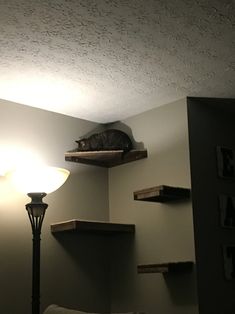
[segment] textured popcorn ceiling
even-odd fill
[[[99,122],[108,122],[119,120],[186,96],[235,97],[235,0],[95,0],[0,0],[0,98],[73,116]]]

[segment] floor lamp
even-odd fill
[[[32,314],[40,314],[40,237],[42,225],[45,213],[48,206],[47,204],[43,202],[43,198],[48,194],[56,190],[61,186],[62,186],[69,176],[69,171],[61,168],[49,167],[42,167],[35,169],[21,169],[11,172],[9,176],[13,183],[17,188],[17,189],[26,194],[31,198],[31,203],[26,204],[26,208],[32,228],[33,240],[32,272]]]

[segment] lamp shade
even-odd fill
[[[64,184],[68,177],[70,173],[68,170],[61,168],[45,166],[41,166],[39,167],[20,168],[8,173],[8,176],[17,189],[25,194],[29,193],[33,193],[44,192],[48,194],[56,190]]]

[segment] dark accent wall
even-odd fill
[[[187,98],[189,133],[190,159],[191,172],[194,230],[198,288],[199,310],[199,314],[234,314],[235,304],[235,231],[234,221],[235,174],[235,100],[229,99],[193,98]]]

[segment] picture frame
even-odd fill
[[[218,175],[220,178],[229,179],[235,179],[235,150],[231,148],[221,146],[217,146],[216,148],[217,162],[217,167]]]
[[[223,253],[224,267],[224,271],[225,279],[228,280],[234,280],[235,282],[235,245],[223,245]]]
[[[223,228],[231,229],[235,229],[235,196],[221,194],[220,196],[219,194],[219,202],[220,222],[220,226]]]

